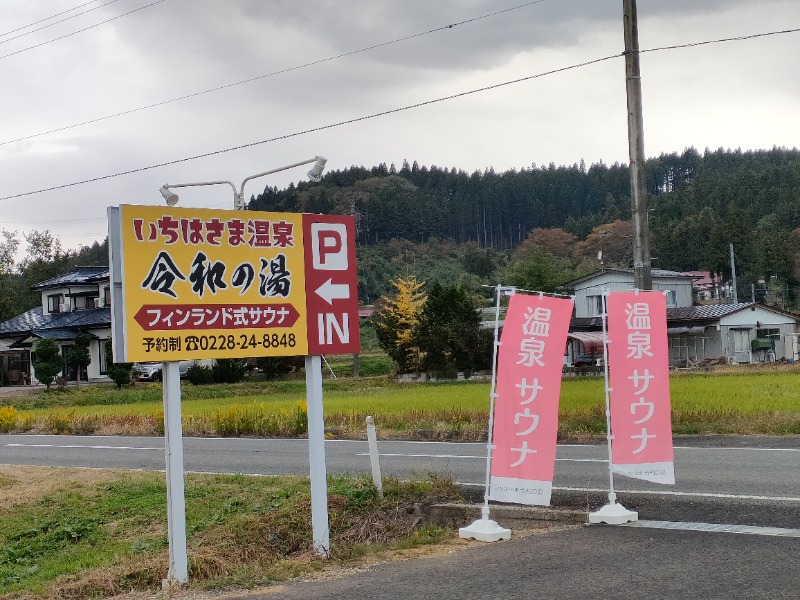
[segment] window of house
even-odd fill
[[[109,307],[110,307],[111,303],[111,292],[110,287],[103,287],[104,306]]]
[[[746,329],[733,329],[734,339],[734,350],[736,353],[745,352],[750,352],[750,330]]]
[[[602,295],[591,295],[587,297],[587,314],[590,316],[597,316],[602,314]]]
[[[57,313],[61,312],[61,305],[64,300],[63,294],[54,294],[47,297],[48,305],[48,312],[53,313]]]
[[[667,290],[663,293],[665,294],[666,302],[667,307],[677,307],[677,294],[676,290]]]
[[[776,328],[762,329],[757,329],[756,336],[758,338],[775,338],[779,337],[780,331]]]

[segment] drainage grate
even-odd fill
[[[727,524],[700,523],[698,522],[680,522],[645,520],[640,520],[625,524],[625,526],[645,528],[710,532],[761,535],[800,538],[800,529],[796,529]]]

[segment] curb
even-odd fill
[[[585,511],[566,509],[556,509],[540,507],[501,505],[491,505],[491,519],[497,522],[504,527],[515,529],[529,529],[545,527],[553,523],[580,524],[587,524],[587,515]],[[443,503],[428,506],[423,508],[423,514],[425,519],[431,522],[442,525],[466,525],[477,519],[481,518],[482,505],[459,503]]]

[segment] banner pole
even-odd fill
[[[494,404],[495,404],[499,342],[499,325],[501,293],[505,289],[509,295],[514,294],[514,288],[503,288],[499,283],[496,287],[496,298],[492,370],[487,441],[487,453],[485,479],[484,502],[481,512],[481,519],[474,521],[471,525],[459,529],[459,537],[467,539],[473,538],[482,541],[498,541],[502,539],[511,539],[511,530],[499,526],[496,522],[489,519],[489,503],[491,480],[491,464],[493,444]]]
[[[607,297],[606,293],[602,293],[602,321],[603,343],[604,369],[605,410],[607,433],[608,466],[609,474],[609,495],[608,493],[609,504],[615,504],[616,500],[616,495],[614,489],[614,480],[612,466],[612,441],[610,413],[610,395],[608,353],[607,320]]]
[[[613,390],[609,386],[609,373],[608,344],[612,342],[608,341],[607,324],[608,313],[607,306],[607,298],[609,291],[603,290],[601,294],[602,302],[602,320],[605,392],[605,398],[609,480],[608,503],[598,510],[589,514],[589,523],[621,524],[638,520],[638,512],[630,511],[616,501],[612,463],[612,441],[610,401],[610,394]]]

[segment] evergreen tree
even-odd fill
[[[431,373],[441,373],[453,378],[457,372],[475,368],[485,363],[485,357],[476,356],[479,346],[480,317],[473,298],[464,288],[453,286],[445,287],[436,282],[429,288],[427,299],[421,311],[415,334],[416,343],[422,355],[421,366],[424,371]]]
[[[79,385],[82,370],[86,368],[91,362],[90,347],[92,337],[87,333],[82,331],[77,333],[75,338],[74,345],[69,348],[68,357],[68,365],[77,369],[76,382]]]
[[[119,390],[125,385],[131,384],[132,378],[132,371],[133,363],[117,363],[113,362],[112,339],[110,336],[106,341],[105,346],[105,356],[108,375],[116,385]]]
[[[53,339],[41,339],[36,343],[34,360],[35,374],[36,378],[49,389],[56,376],[61,372],[62,366],[62,360],[58,344]]]

